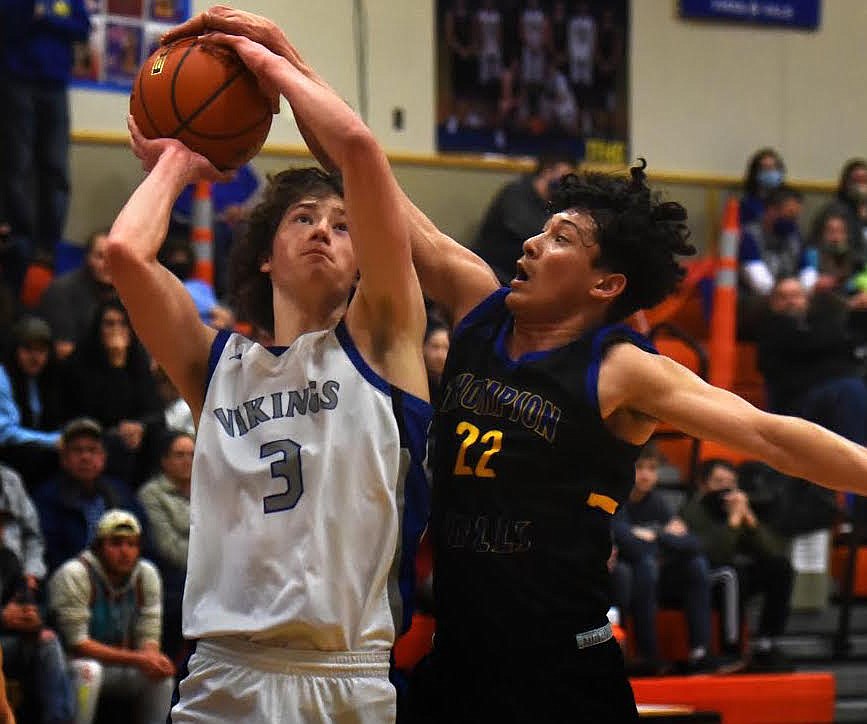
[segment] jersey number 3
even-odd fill
[[[282,439],[269,442],[262,445],[260,449],[260,460],[277,455],[281,456],[278,460],[271,462],[270,467],[272,478],[283,478],[286,482],[286,490],[281,493],[268,495],[263,498],[264,514],[273,513],[288,510],[294,508],[303,493],[303,486],[300,454],[301,446],[289,439]]]
[[[496,478],[496,472],[487,466],[492,456],[501,451],[503,433],[499,430],[492,430],[482,433],[478,427],[467,422],[460,422],[456,429],[456,434],[463,437],[457,456],[453,472],[457,476],[473,476],[483,478]],[[465,463],[468,449],[478,441],[481,435],[480,443],[486,447],[480,456],[474,469]]]

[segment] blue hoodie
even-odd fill
[[[1,0],[0,5],[0,72],[5,72],[15,79],[41,82],[52,85],[64,86],[68,83],[73,60],[72,45],[74,41],[88,41],[90,22],[84,0]]]

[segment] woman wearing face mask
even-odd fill
[[[867,159],[853,158],[846,162],[841,171],[836,196],[817,213],[813,225],[812,236],[817,237],[821,234],[824,221],[830,214],[841,215],[845,217],[848,230],[848,245],[857,270],[864,267],[867,257]]]
[[[824,214],[819,214],[815,221],[810,243],[818,251],[818,269],[819,275],[815,287],[816,291],[833,292],[842,296],[848,296],[856,290],[856,278],[862,267],[855,255],[850,244],[850,223],[848,215],[842,207],[838,205],[825,210]]]
[[[758,219],[763,215],[768,197],[772,192],[783,184],[786,172],[785,165],[780,155],[773,148],[763,148],[754,153],[748,164],[744,182],[744,194],[740,202],[740,222],[742,226]]]

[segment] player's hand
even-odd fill
[[[191,150],[178,140],[165,138],[149,139],[144,137],[131,115],[127,115],[127,121],[131,142],[131,147],[136,157],[140,159],[144,170],[150,172],[165,153],[169,151],[177,152],[184,161],[184,171],[187,183],[192,183],[199,180],[212,181],[230,181],[235,171],[220,172],[203,156]]]
[[[286,46],[291,46],[283,31],[270,19],[245,11],[223,5],[216,5],[166,32],[161,39],[161,44],[169,44],[185,37],[196,36],[215,31],[233,35],[241,35],[263,45],[278,54],[282,54]]]
[[[267,47],[244,36],[228,34],[220,32],[211,32],[201,37],[203,44],[230,48],[238,55],[243,63],[257,79],[262,92],[270,101],[273,113],[279,112],[279,99],[280,93],[277,78],[281,66],[285,68],[285,58],[273,52]]]
[[[224,33],[230,35],[243,36],[265,47],[277,55],[286,59],[308,77],[321,83],[323,82],[311,67],[307,65],[280,27],[268,18],[224,5],[216,5],[164,34],[161,39],[162,44],[171,43],[183,37],[198,36],[214,32]]]

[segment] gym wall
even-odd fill
[[[843,162],[851,156],[867,154],[860,120],[867,115],[867,98],[858,92],[859,69],[864,61],[862,46],[867,33],[867,4],[859,0],[828,0],[822,4],[822,27],[814,33],[681,21],[676,14],[676,0],[634,0],[631,4],[630,59],[631,154],[647,156],[651,171],[666,172],[663,188],[689,207],[695,239],[700,246],[713,242],[716,216],[725,188],[736,186],[751,152],[764,144],[778,148],[788,163],[790,178],[806,182],[809,211],[832,186]],[[271,16],[285,29],[304,56],[355,108],[366,107],[368,123],[392,157],[397,176],[413,197],[448,233],[465,242],[471,239],[484,207],[502,183],[527,164],[483,160],[442,164],[434,155],[434,0],[318,0],[314,3],[296,3],[283,0],[236,0],[234,6]],[[71,92],[74,141],[71,158],[74,191],[66,237],[81,242],[92,229],[109,224],[140,177],[137,162],[123,145],[127,99],[122,94],[77,90]],[[255,164],[263,172],[294,162],[307,163],[290,114],[285,109],[275,124],[264,153]],[[365,44],[360,68],[356,32],[359,7]],[[393,109],[402,108],[405,122],[402,132],[391,127]],[[194,0],[194,11],[201,11],[211,3]]]

